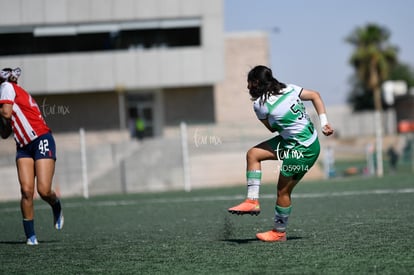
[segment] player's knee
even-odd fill
[[[247,151],[246,155],[246,159],[248,162],[251,161],[256,161],[258,160],[256,152],[256,148],[251,148]]]
[[[22,199],[29,200],[33,199],[34,193],[34,191],[30,189],[25,188],[21,188],[21,191],[20,189]]]
[[[53,196],[53,192],[50,190],[46,190],[38,189],[38,193],[40,197],[44,200],[46,200],[52,197]]]

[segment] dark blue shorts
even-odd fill
[[[27,145],[23,147],[17,146],[16,160],[22,158],[31,158],[35,160],[42,159],[52,159],[56,160],[56,147],[54,139],[51,133],[47,133],[39,137],[31,142]]]

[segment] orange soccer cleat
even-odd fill
[[[286,232],[279,232],[273,229],[269,231],[261,233],[257,233],[256,236],[259,239],[266,242],[284,242],[287,240],[286,236]]]
[[[260,214],[260,205],[258,200],[256,200],[246,199],[245,201],[238,205],[228,209],[228,212],[233,213],[231,214],[243,215],[245,214],[256,215]]]

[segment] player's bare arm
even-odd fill
[[[319,116],[321,121],[322,133],[326,136],[332,135],[334,131],[333,129],[328,122],[326,116],[326,110],[324,104],[320,95],[319,92],[311,90],[303,89],[301,93],[300,98],[305,101],[312,101],[312,103],[316,111]]]
[[[300,99],[306,101],[312,101],[312,103],[318,115],[326,113],[325,107],[320,95],[319,92],[305,89],[303,89],[300,95]]]
[[[5,118],[7,119],[11,119],[12,115],[12,107],[14,107],[10,104],[5,103],[0,105],[0,115]]]

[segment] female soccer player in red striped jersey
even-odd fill
[[[45,122],[37,105],[33,98],[21,87],[16,83],[19,77],[21,72],[20,68],[13,69],[5,68],[0,73],[0,115],[6,119],[10,120],[17,146],[16,161],[19,182],[21,189],[21,200],[20,204],[23,218],[23,225],[28,245],[37,245],[38,243],[34,228],[34,211],[33,202],[35,183],[37,184],[37,189],[39,196],[52,207],[55,228],[59,230],[63,227],[64,219],[60,201],[56,194],[52,189],[52,182],[55,168],[56,154],[56,147],[54,139],[49,128]]]

